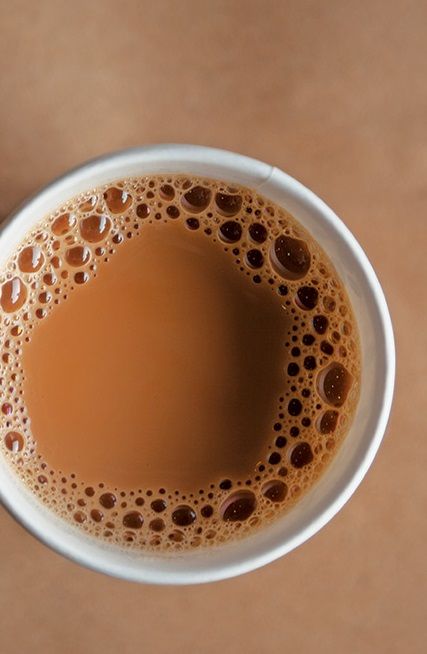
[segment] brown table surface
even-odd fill
[[[364,483],[337,517],[313,539],[283,559],[246,576],[212,585],[178,588],[139,586],[91,573],[49,551],[15,523],[3,509],[0,513],[0,654],[170,653],[262,652],[411,654],[426,651],[426,495],[426,335],[427,159],[427,4],[421,0],[186,1],[20,1],[0,3],[0,215],[4,216],[37,187],[79,162],[104,152],[133,145],[161,142],[191,142],[228,148],[274,163],[307,184],[335,208],[363,245],[383,284],[395,323],[399,368],[393,415],[384,444]]]

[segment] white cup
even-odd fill
[[[265,163],[227,151],[198,146],[165,144],[131,149],[98,158],[64,175],[39,192],[14,213],[0,228],[0,267],[5,262],[28,231],[41,219],[67,200],[88,189],[130,176],[161,173],[186,173],[221,179],[248,186],[290,211],[314,236],[330,256],[348,292],[357,318],[361,341],[362,367],[361,395],[353,424],[340,449],[322,477],[295,506],[272,524],[245,539],[221,546],[192,552],[159,555],[123,550],[83,534],[48,510],[33,496],[0,455],[0,500],[16,519],[43,542],[58,552],[81,564],[98,571],[133,581],[163,584],[193,584],[223,579],[253,570],[285,554],[312,536],[336,514],[355,491],[371,464],[383,437],[391,406],[395,371],[395,352],[391,320],[380,284],[365,254],[350,232],[330,208],[312,192],[287,174]]]

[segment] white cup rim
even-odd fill
[[[321,498],[305,497],[297,506],[304,504],[300,518],[296,520],[292,531],[292,511],[258,534],[230,545],[179,556],[163,557],[143,555],[135,557],[92,539],[76,535],[74,528],[57,520],[18,483],[5,462],[0,462],[0,500],[8,511],[29,531],[52,549],[89,568],[128,580],[162,584],[193,584],[223,579],[250,571],[276,559],[295,548],[316,533],[339,511],[355,491],[371,465],[383,437],[391,409],[395,374],[395,351],[392,324],[383,292],[372,266],[355,238],[332,210],[321,199],[295,179],[276,168],[255,159],[220,149],[181,144],[160,144],[122,150],[92,160],[64,174],[39,191],[14,212],[2,225],[0,231],[0,266],[19,243],[31,224],[37,222],[65,200],[85,190],[116,179],[139,174],[184,172],[220,178],[254,188],[273,201],[282,202],[300,221],[304,215],[321,243],[326,234],[334,239],[344,259],[348,257],[352,267],[352,279],[363,295],[368,323],[372,322],[372,356],[377,359],[371,364],[376,366],[374,406],[367,417],[365,429],[348,460]],[[320,479],[330,476],[328,469]]]

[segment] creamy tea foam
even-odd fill
[[[88,534],[124,547],[169,551],[216,545],[246,536],[283,514],[312,486],[326,468],[350,426],[359,395],[360,359],[356,322],[344,287],[326,253],[291,215],[250,189],[192,176],[165,175],[121,180],[90,191],[66,203],[29,233],[1,273],[1,447],[4,456],[29,489],[54,512]]]

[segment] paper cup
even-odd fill
[[[312,192],[287,174],[265,163],[227,151],[191,145],[157,145],[131,149],[101,157],[67,173],[36,194],[2,224],[0,236],[0,266],[8,259],[28,231],[48,214],[75,195],[94,187],[130,176],[166,173],[185,173],[216,178],[248,186],[285,208],[310,231],[331,258],[348,292],[359,327],[362,361],[361,395],[351,429],[324,474],[291,510],[257,533],[231,544],[188,552],[159,555],[122,549],[85,535],[44,507],[16,476],[4,458],[0,456],[0,499],[13,516],[32,533],[51,548],[75,561],[92,569],[132,581],[162,584],[190,584],[215,581],[248,572],[280,557],[310,538],[336,514],[355,491],[371,464],[383,437],[391,406],[395,371],[395,354],[391,320],[380,284],[366,256],[355,238],[330,208]]]

